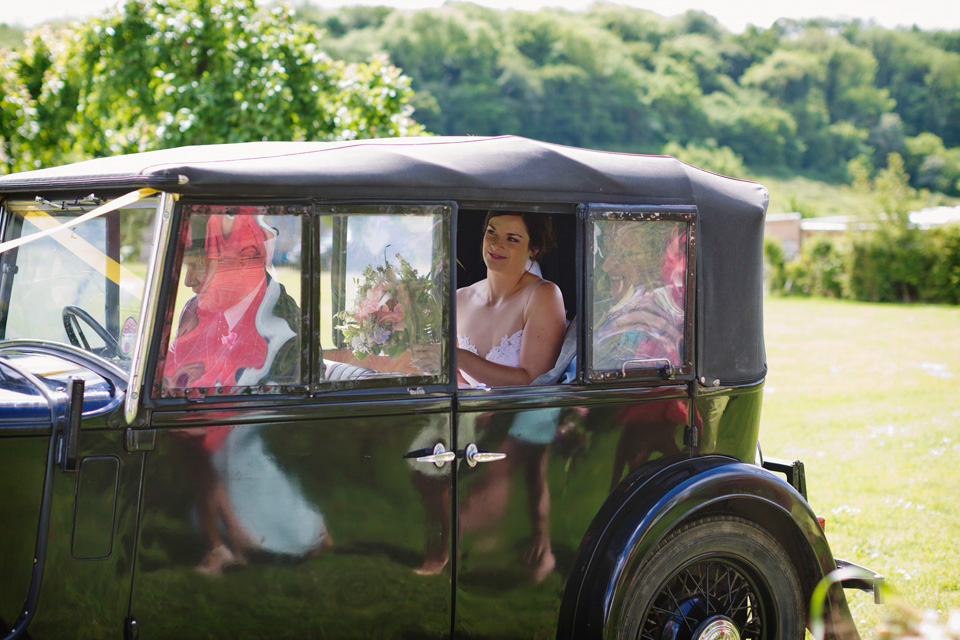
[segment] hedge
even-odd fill
[[[775,239],[768,238],[764,246],[767,263],[767,281],[770,291],[777,293],[833,297],[872,302],[916,302],[960,304],[960,225],[948,225],[930,230],[899,228],[889,225],[875,231],[853,233],[840,238],[814,237],[805,243],[797,260],[784,263],[782,250]]]

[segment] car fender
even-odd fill
[[[817,582],[837,566],[822,529],[805,499],[786,481],[756,465],[721,456],[671,459],[655,467],[640,470],[623,482],[610,496],[592,523],[579,548],[563,596],[558,638],[609,638],[620,617],[630,582],[648,555],[662,539],[677,527],[694,518],[718,513],[737,515],[757,522],[777,538],[794,561],[807,601]],[[850,616],[841,591],[830,605],[834,623]]]

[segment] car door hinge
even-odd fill
[[[693,448],[697,447],[699,444],[699,432],[695,425],[688,425],[684,428],[683,441],[685,446]]]
[[[124,632],[124,640],[137,640],[138,636],[138,624],[135,618],[129,617],[125,619]]]
[[[156,429],[137,429],[127,428],[125,434],[125,450],[130,453],[140,451],[150,451],[155,448],[156,440]]]

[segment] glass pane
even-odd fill
[[[321,218],[321,245],[322,265],[320,338],[327,380],[365,379],[416,376],[442,376],[444,359],[443,348],[447,317],[444,307],[448,278],[444,265],[443,217],[439,210],[434,214],[366,214],[325,216]]]
[[[140,316],[145,275],[152,248],[157,199],[149,198],[28,243],[3,255],[4,288],[9,287],[3,324],[3,338],[46,340],[78,346],[109,359],[128,370]],[[73,220],[93,207],[72,211],[31,203],[10,203],[13,214],[11,227],[22,237],[57,227]]]
[[[654,369],[667,364],[678,367],[684,364],[684,329],[687,240],[686,223],[669,221],[618,221],[598,220],[595,224],[593,273],[594,277],[592,339],[593,371],[605,371],[638,368]]]
[[[290,214],[281,206],[225,206],[191,205],[185,207],[186,223],[180,241],[183,246],[183,262],[180,271],[169,350],[163,368],[163,389],[168,390],[287,385],[301,383],[301,258],[302,216]]]

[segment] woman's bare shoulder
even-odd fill
[[[535,275],[536,281],[531,283],[531,295],[534,300],[539,301],[552,300],[562,296],[559,288],[555,283]]]
[[[486,288],[485,280],[482,280],[465,287],[459,288],[456,293],[457,303],[472,302],[476,300]]]
[[[524,312],[525,318],[531,311],[536,310],[538,315],[544,315],[565,318],[565,312],[562,294],[558,286],[552,281],[537,277],[537,281],[530,284],[530,294],[525,305]]]

